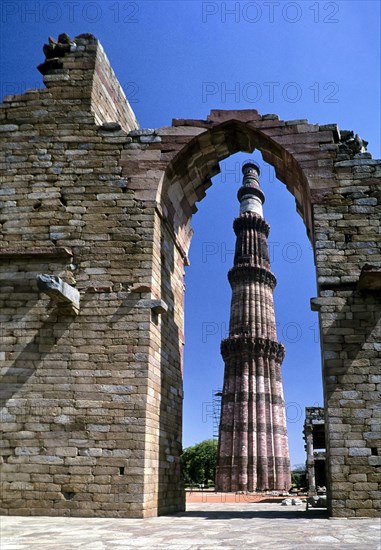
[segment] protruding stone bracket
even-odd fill
[[[320,311],[321,303],[319,300],[319,298],[315,298],[315,297],[310,299],[310,305],[311,311]]]
[[[159,315],[161,315],[167,313],[168,309],[168,305],[162,300],[152,300],[151,303],[151,310],[155,313]]]
[[[365,264],[362,269],[360,275],[359,280],[357,285],[359,290],[368,291],[381,291],[381,267],[373,266],[374,265]]]
[[[159,299],[142,299],[137,302],[136,307],[139,308],[144,308],[151,309],[155,314],[159,315],[165,314],[168,310],[168,305],[163,300]]]
[[[72,312],[77,315],[79,313],[80,301],[80,295],[78,290],[66,283],[60,277],[44,274],[37,274],[37,283],[38,289],[46,294],[59,305],[69,305]]]

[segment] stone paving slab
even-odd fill
[[[325,550],[329,549],[352,550],[381,550],[381,519],[329,519],[324,510],[306,510],[299,507],[282,507],[278,504],[205,504],[189,504],[185,513],[142,520],[135,519],[39,517],[2,516],[1,521],[1,550],[90,550],[133,549],[213,550],[220,547],[226,550],[241,548],[289,550]]]

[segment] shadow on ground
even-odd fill
[[[217,511],[193,510],[174,514],[178,517],[197,518],[203,518],[207,520],[218,520],[241,519],[281,519],[285,520],[290,519],[303,519],[307,520],[318,519],[325,519],[329,518],[327,510],[323,509],[305,510],[306,509],[299,510],[290,509],[285,507],[279,510],[263,510],[243,511],[225,510]]]

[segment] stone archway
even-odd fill
[[[172,261],[170,269],[153,265],[153,281],[162,281],[156,290],[174,313],[161,319],[166,343],[171,334],[180,337],[177,358],[180,370],[183,336],[175,329],[183,326],[182,265],[186,258],[192,232],[190,225],[191,216],[197,210],[196,203],[203,198],[213,176],[219,172],[218,162],[239,151],[250,153],[259,148],[265,161],[274,166],[277,176],[295,197],[297,211],[301,214],[314,249],[319,296],[311,300],[312,308],[319,311],[323,365],[323,382],[326,418],[327,456],[330,512],[336,516],[372,515],[374,482],[377,464],[374,426],[368,418],[374,418],[377,400],[375,372],[378,354],[376,328],[380,313],[380,301],[370,288],[379,285],[376,269],[365,267],[374,259],[378,220],[377,161],[373,161],[360,138],[347,131],[341,133],[336,125],[308,124],[306,120],[282,121],[275,115],[260,116],[257,111],[212,111],[207,120],[174,120],[172,127],[158,129],[152,137],[152,143],[145,152],[161,150],[161,159],[167,160],[158,186],[148,185],[141,198],[156,201],[160,222],[156,245],[161,248],[164,265],[170,249]],[[165,487],[170,478],[160,478],[159,487]],[[162,378],[161,397],[166,394],[166,383]],[[168,499],[163,495],[163,511],[168,509]],[[171,360],[164,360],[161,365],[170,368]],[[165,453],[160,452],[160,461],[165,461]],[[369,492],[364,502],[364,490]]]
[[[5,150],[2,224],[0,300],[7,320],[2,360],[2,417],[5,426],[3,458],[3,510],[7,513],[71,515],[102,517],[144,517],[181,510],[185,505],[180,473],[184,304],[183,278],[191,232],[190,220],[221,160],[238,151],[250,152],[258,148],[294,196],[314,247],[318,287],[312,306],[319,312],[323,366],[331,515],[338,516],[377,516],[380,512],[378,485],[381,460],[380,408],[380,275],[381,161],[372,159],[360,138],[333,125],[308,124],[305,120],[283,121],[274,115],[261,115],[256,111],[212,111],[207,120],[174,120],[172,126],[152,130],[140,128],[100,44],[93,35],[85,34],[71,40],[66,34],[44,46],[46,61],[39,66],[46,88],[4,98],[1,137]],[[40,294],[37,284],[41,274],[53,285]]]

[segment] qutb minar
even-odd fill
[[[224,492],[243,491],[287,490],[291,487],[290,465],[281,369],[285,351],[283,345],[277,341],[273,297],[276,279],[270,267],[267,239],[270,227],[263,217],[264,194],[260,187],[259,180],[260,168],[251,161],[243,165],[243,182],[238,192],[240,212],[233,225],[236,237],[234,264],[228,275],[232,293],[229,335],[221,344],[221,352],[225,365],[223,390],[222,394],[216,481],[216,490]]]

